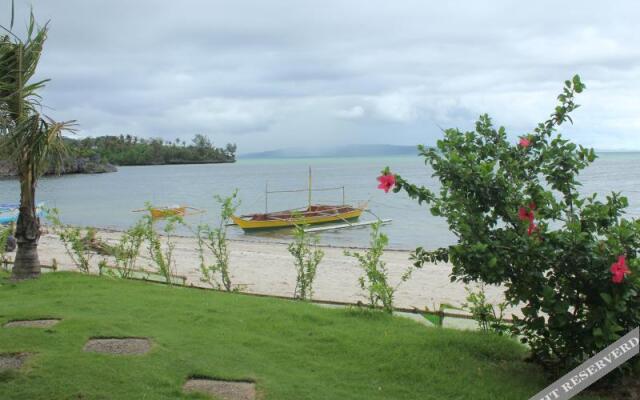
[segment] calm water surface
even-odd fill
[[[307,185],[308,166],[312,167],[314,188],[345,186],[347,203],[369,202],[371,211],[382,218],[392,218],[393,222],[383,229],[389,236],[391,248],[410,249],[420,246],[434,248],[452,243],[454,239],[444,220],[431,216],[426,206],[421,207],[402,193],[386,194],[377,188],[376,177],[384,166],[389,165],[393,171],[413,182],[437,189],[437,182],[417,156],[386,158],[335,158],[256,160],[241,160],[234,164],[122,167],[115,173],[96,175],[75,175],[42,178],[38,188],[38,200],[59,209],[64,223],[121,229],[129,226],[141,215],[131,211],[143,207],[147,201],[157,205],[183,204],[206,210],[206,214],[187,217],[187,221],[194,226],[201,222],[215,223],[217,208],[213,198],[214,193],[225,197],[237,188],[241,202],[240,213],[264,212],[265,207],[264,189],[267,182],[270,190],[304,189]],[[612,191],[620,191],[629,198],[628,216],[640,218],[640,153],[601,153],[599,159],[582,174],[583,192],[606,194]],[[362,228],[320,233],[320,240],[326,244],[352,246],[365,246],[368,241],[369,228]],[[268,208],[273,211],[304,206],[307,201],[307,192],[270,194]],[[290,231],[273,231],[247,235],[233,226],[229,231],[232,237],[247,237],[258,240],[290,240]],[[19,187],[15,180],[0,180],[0,203],[18,201]],[[341,203],[342,191],[314,192],[314,203]],[[371,220],[373,216],[364,213],[360,220]]]

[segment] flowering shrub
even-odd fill
[[[529,134],[521,137],[516,145],[511,144],[503,127],[496,129],[487,115],[481,115],[473,131],[463,132],[457,129],[447,129],[435,148],[418,148],[441,182],[439,194],[412,184],[398,175],[394,176],[394,192],[403,190],[420,203],[428,202],[432,214],[446,218],[450,229],[458,238],[456,245],[433,251],[417,248],[412,257],[415,264],[450,260],[453,265],[452,280],[505,285],[506,299],[521,310],[522,317],[514,316],[513,332],[530,345],[533,359],[548,366],[565,370],[581,362],[640,324],[640,221],[622,218],[628,199],[614,192],[601,201],[596,195],[584,196],[578,192],[578,174],[596,159],[594,151],[574,144],[557,133],[557,127],[571,120],[570,113],[578,107],[573,98],[585,88],[577,75],[570,81],[566,81],[557,106],[548,121],[540,124]],[[387,168],[382,176],[393,176]]]

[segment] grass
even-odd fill
[[[475,399],[527,399],[548,384],[539,368],[523,361],[527,349],[510,339],[474,332],[427,328],[413,321],[376,312],[328,309],[305,303],[183,288],[60,272],[43,275],[40,279],[16,284],[10,283],[5,274],[0,277],[0,325],[10,320],[48,317],[63,318],[61,322],[49,329],[23,328],[0,328],[0,352],[35,352],[21,371],[0,372],[0,399],[200,399],[201,395],[181,393],[181,387],[190,375],[255,381],[261,399]],[[129,337],[150,337],[155,343],[150,353],[140,356],[119,356],[83,352],[82,348],[89,337]]]

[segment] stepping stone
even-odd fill
[[[188,380],[183,387],[184,392],[197,392],[207,394],[223,400],[254,400],[256,397],[255,384],[251,382],[214,380],[214,379],[193,378]]]
[[[0,356],[0,371],[11,369],[17,369],[21,368],[23,364],[31,354],[27,353],[2,353]]]
[[[93,352],[114,354],[121,355],[138,355],[147,353],[151,347],[151,340],[144,338],[97,338],[95,339],[90,339],[85,345],[83,350],[86,352]]]
[[[469,319],[449,317],[445,317],[443,323],[443,327],[448,328],[463,330],[478,330],[480,329],[477,322],[473,319]]]
[[[39,319],[37,320],[22,320],[10,321],[4,325],[5,328],[22,327],[44,328],[48,328],[53,326],[60,322],[60,319]]]

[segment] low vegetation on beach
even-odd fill
[[[60,319],[59,323],[49,329],[0,327],[0,353],[29,353],[21,373],[8,370],[0,372],[2,399],[79,398],[155,399],[206,398],[182,393],[183,384],[191,376],[255,382],[259,396],[278,400],[295,399],[527,399],[547,383],[541,368],[524,361],[527,349],[512,339],[478,332],[428,328],[409,320],[359,309],[333,310],[303,302],[258,298],[240,294],[177,287],[63,272],[46,274],[37,280],[11,284],[4,273],[0,282],[1,325],[13,320],[48,318]],[[152,344],[150,353],[139,355],[98,354],[82,351],[88,339],[97,338],[148,338]]]

